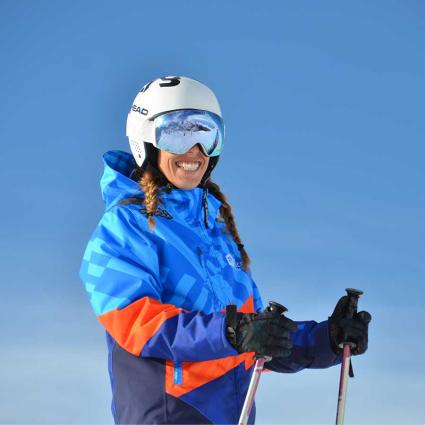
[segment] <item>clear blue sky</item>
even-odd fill
[[[325,320],[346,287],[358,287],[366,292],[359,305],[372,313],[369,351],[354,361],[356,378],[349,382],[346,424],[425,424],[423,401],[425,373],[421,357],[424,350],[425,249],[424,196],[425,3],[421,1],[270,1],[158,2],[136,1],[44,1],[0,0],[1,89],[0,119],[0,177],[2,184],[0,259],[2,289],[0,371],[0,422],[5,423],[112,423],[105,339],[88,301],[78,274],[84,248],[104,209],[98,185],[102,170],[101,154],[110,149],[128,150],[124,119],[138,89],[149,80],[166,75],[185,75],[205,82],[219,97],[226,122],[227,140],[215,177],[232,203],[241,236],[251,257],[253,274],[265,301],[273,299],[286,305],[293,320]],[[339,368],[321,370],[306,370],[293,375],[266,374],[261,382],[258,397],[258,423],[316,424],[335,421]]]

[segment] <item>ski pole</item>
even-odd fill
[[[348,382],[348,377],[354,377],[351,361],[351,349],[355,347],[355,344],[351,342],[342,342],[338,346],[343,349],[340,377],[337,408],[336,421],[336,425],[342,425],[344,422],[345,407]],[[348,295],[348,301],[346,315],[347,318],[353,318],[357,310],[358,298],[364,293],[360,290],[349,288],[345,288]],[[343,336],[343,341],[346,341],[347,337],[345,333]]]
[[[256,359],[253,373],[251,379],[239,420],[238,425],[246,425],[248,421],[253,405],[259,381],[265,362],[269,361],[273,358],[269,356],[261,356],[255,355],[254,359]],[[276,302],[270,301],[268,306],[265,311],[273,313],[275,315],[281,315],[285,312],[288,311],[286,307]]]

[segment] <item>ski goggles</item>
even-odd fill
[[[186,152],[198,143],[202,146],[204,153],[208,156],[216,156],[220,154],[223,146],[224,132],[224,123],[222,118],[218,115],[208,111],[193,109],[187,109],[168,112],[155,117],[153,121],[155,129],[155,144],[158,149],[177,154],[182,154]]]

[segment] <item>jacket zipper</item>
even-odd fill
[[[208,206],[207,199],[208,189],[204,187],[202,197],[202,201],[204,212],[204,219],[205,227],[208,228],[209,228],[208,219]]]
[[[208,220],[208,206],[207,199],[208,189],[204,188],[203,192],[202,201],[204,213],[204,220],[199,219],[200,227],[205,236],[205,242],[210,245],[210,238],[207,229],[209,229]],[[222,303],[221,298],[217,296],[215,289],[214,291],[214,286],[204,260],[202,247],[198,246],[198,255],[199,253],[201,263],[205,271],[207,278],[208,282],[215,297],[215,300],[221,308]],[[223,291],[223,295],[227,298],[229,304],[231,302],[225,291]]]

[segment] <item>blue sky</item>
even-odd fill
[[[0,214],[0,264],[2,272],[0,423],[112,423],[105,339],[89,304],[78,274],[83,250],[104,209],[99,189],[103,152],[114,148],[130,151],[125,136],[125,116],[137,92],[147,81],[163,75],[184,75],[204,82],[214,90],[220,100],[226,124],[225,148],[214,176],[231,202],[242,239],[252,259],[252,272],[265,300],[275,299],[289,307],[288,316],[296,320],[325,320],[347,286],[365,291],[359,307],[372,312],[369,351],[353,360],[356,377],[349,383],[346,422],[350,424],[425,424],[423,400],[425,373],[420,356],[423,350],[425,252],[424,195],[425,4],[420,1],[327,1],[209,2],[75,1],[71,2],[2,0],[0,4],[1,87],[0,120],[2,203]],[[334,422],[337,398],[339,367],[322,370],[306,370],[293,375],[266,374],[259,385],[257,423],[317,424]]]

